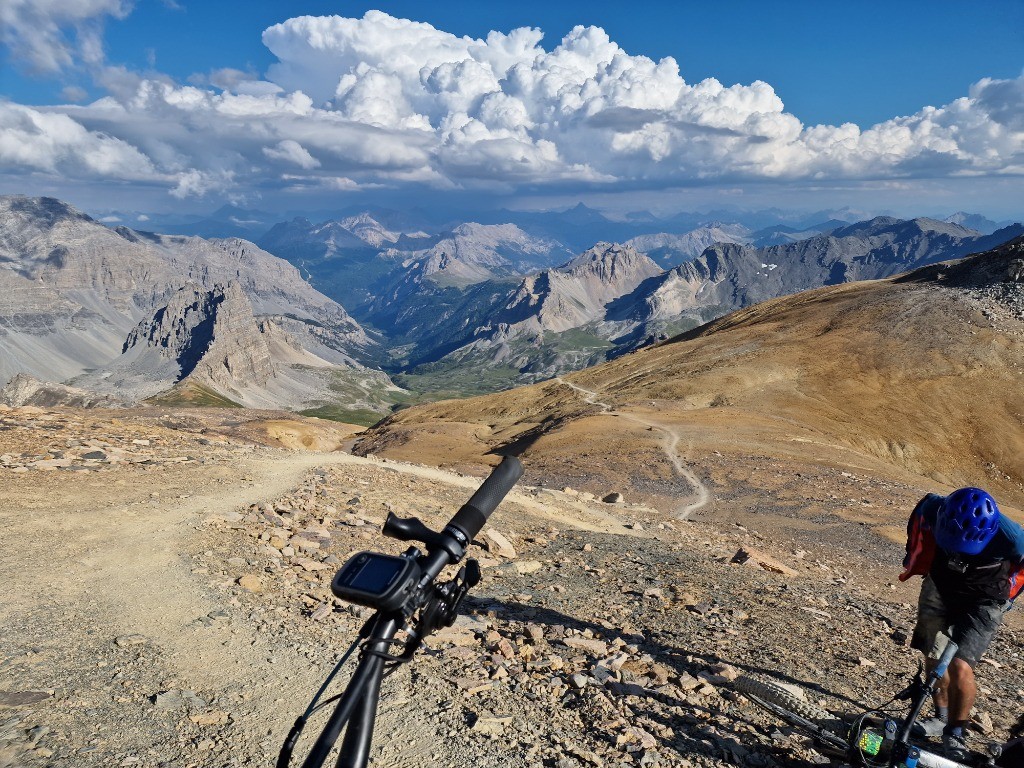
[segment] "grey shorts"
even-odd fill
[[[910,646],[926,654],[929,658],[938,659],[950,639],[959,646],[956,656],[974,667],[988,648],[1006,612],[1011,606],[1011,601],[988,600],[961,607],[947,604],[942,598],[930,577],[925,576],[919,599],[917,623]]]

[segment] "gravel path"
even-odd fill
[[[582,395],[585,402],[598,406],[605,412],[659,431],[663,434],[663,449],[677,473],[689,483],[693,490],[691,498],[678,506],[675,513],[679,520],[686,520],[709,503],[711,496],[707,487],[687,465],[679,448],[681,437],[677,430],[664,422],[644,418],[632,413],[615,409],[611,405],[597,400],[599,394],[581,387],[560,377],[556,377],[556,381],[569,387]]]

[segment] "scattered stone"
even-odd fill
[[[594,679],[581,673],[578,673],[571,676],[570,680],[576,689],[583,689]]]
[[[228,712],[221,710],[213,710],[208,712],[196,713],[189,716],[189,720],[196,724],[201,726],[218,725],[226,724],[229,720],[230,716]]]
[[[261,578],[251,574],[241,576],[237,581],[238,585],[248,592],[258,593],[262,591],[264,586]]]
[[[622,493],[618,492],[612,492],[602,497],[602,502],[610,504],[624,504],[624,497]]]
[[[524,561],[514,562],[513,567],[518,574],[525,575],[539,571],[543,566],[542,562],[535,560],[528,560]]]
[[[563,639],[562,643],[571,648],[578,650],[583,650],[594,655],[599,656],[607,655],[608,651],[608,647],[607,643],[597,639],[583,637],[571,636]]]
[[[740,548],[733,557],[730,562],[734,564],[738,564],[759,567],[765,570],[788,576],[796,576],[798,572],[760,551],[748,548]]]
[[[483,536],[488,545],[488,552],[510,559],[516,559],[517,553],[513,545],[507,538],[494,528],[487,528],[484,532]]]
[[[20,691],[4,691],[0,690],[0,707],[19,707],[38,703],[47,700],[53,696],[53,691],[26,690]]]
[[[139,634],[128,634],[116,637],[114,641],[117,646],[124,647],[134,646],[147,644],[149,640],[146,636]]]
[[[972,717],[971,723],[981,734],[988,735],[992,733],[994,729],[994,725],[991,716],[986,712],[975,712]]]
[[[472,727],[472,730],[487,736],[499,736],[503,734],[507,726],[511,724],[513,719],[512,717],[479,717]]]

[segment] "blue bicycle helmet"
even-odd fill
[[[971,556],[979,554],[995,535],[999,527],[1000,513],[994,498],[982,489],[967,486],[958,490],[949,495],[936,516],[934,531],[935,540],[940,547],[948,552]]]

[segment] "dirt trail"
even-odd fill
[[[571,513],[563,512],[531,495],[530,490],[518,484],[506,497],[507,501],[522,506],[538,518],[567,527],[587,531],[636,536],[637,532],[626,528],[618,517],[593,505],[566,497],[560,498],[560,507],[571,507]],[[454,487],[463,488],[471,492],[476,490],[481,482],[481,478],[460,475],[437,468],[396,461],[346,455],[342,462],[351,464],[377,466],[404,474],[441,482]]]
[[[279,454],[271,458],[248,461],[237,467],[237,475],[259,477],[255,485],[236,484],[170,502],[163,500],[142,509],[128,508],[118,515],[101,506],[75,510],[74,515],[57,505],[33,513],[31,527],[5,524],[7,553],[0,567],[0,577],[7,591],[1,615],[8,619],[38,601],[39,584],[61,584],[56,602],[68,603],[100,597],[110,636],[135,633],[159,640],[159,644],[178,669],[186,675],[201,674],[208,683],[218,684],[239,679],[255,679],[264,660],[262,651],[249,655],[255,658],[224,658],[223,638],[217,632],[196,632],[195,621],[219,606],[200,589],[201,582],[185,555],[191,530],[204,516],[240,509],[259,501],[271,501],[298,485],[305,473],[315,468],[343,464],[378,467],[404,475],[430,479],[470,491],[478,487],[481,479],[453,474],[439,469],[339,453]],[[633,535],[617,518],[580,502],[571,514],[557,511],[525,493],[511,493],[508,498],[540,518],[563,526],[592,531]],[[252,648],[261,651],[259,638],[253,636],[245,643],[231,643],[231,648]]]
[[[681,439],[679,433],[672,427],[662,422],[641,417],[631,413],[614,409],[611,405],[597,400],[598,393],[581,387],[560,377],[556,377],[556,381],[581,394],[585,402],[598,406],[605,412],[659,431],[663,434],[662,448],[678,474],[684,478],[693,488],[693,497],[676,508],[675,515],[682,520],[687,520],[694,513],[706,506],[710,500],[710,494],[706,486],[686,465],[678,448]]]
[[[219,633],[196,632],[196,620],[219,606],[203,594],[198,577],[191,572],[191,563],[185,558],[190,530],[207,513],[232,510],[285,493],[311,468],[339,463],[338,456],[330,454],[293,454],[240,464],[238,475],[258,474],[261,483],[247,487],[236,485],[168,503],[164,501],[140,511],[130,508],[118,515],[98,506],[70,511],[56,506],[34,513],[31,527],[6,524],[8,553],[0,567],[0,578],[6,586],[8,609],[37,603],[41,584],[59,584],[53,607],[57,614],[84,600],[100,602],[94,627],[112,636],[134,634],[159,639],[159,647],[185,676],[201,675],[204,680],[217,685],[239,678],[238,665],[255,666],[253,660],[235,657],[226,662]],[[232,644],[233,649],[257,645],[254,638],[245,644]]]
[[[22,493],[13,485],[0,495],[0,529],[4,530],[5,557],[0,561],[0,583],[5,584],[5,598],[0,604],[0,624],[22,628],[0,661],[18,669],[0,681],[1,689],[54,689],[61,700],[94,707],[97,699],[109,702],[92,717],[116,723],[129,699],[119,695],[118,680],[132,680],[131,691],[142,687],[151,698],[162,690],[205,691],[207,711],[230,709],[245,724],[246,738],[260,740],[279,725],[279,710],[300,708],[324,672],[305,649],[283,647],[275,626],[282,607],[271,602],[257,614],[239,613],[236,586],[233,571],[259,572],[250,547],[244,551],[218,544],[227,519],[258,502],[272,503],[308,483],[311,471],[349,466],[355,478],[394,472],[396,487],[412,487],[404,478],[420,478],[454,489],[449,497],[465,500],[482,480],[430,467],[340,453],[237,450],[226,463],[146,473],[64,477],[54,472],[24,476]],[[629,529],[611,512],[567,494],[522,486],[506,498],[541,531],[549,526],[601,534],[647,536]],[[381,714],[380,728],[404,731],[411,738],[389,755],[395,766],[419,766],[436,747],[436,734],[425,722],[399,728],[402,711]],[[135,754],[145,750],[146,731],[127,725],[120,729],[122,748]],[[121,666],[126,656],[152,660],[146,665]],[[408,498],[398,495],[392,500],[401,515]],[[425,498],[411,505],[412,515],[432,500]],[[272,740],[260,746],[268,753],[278,745]]]

